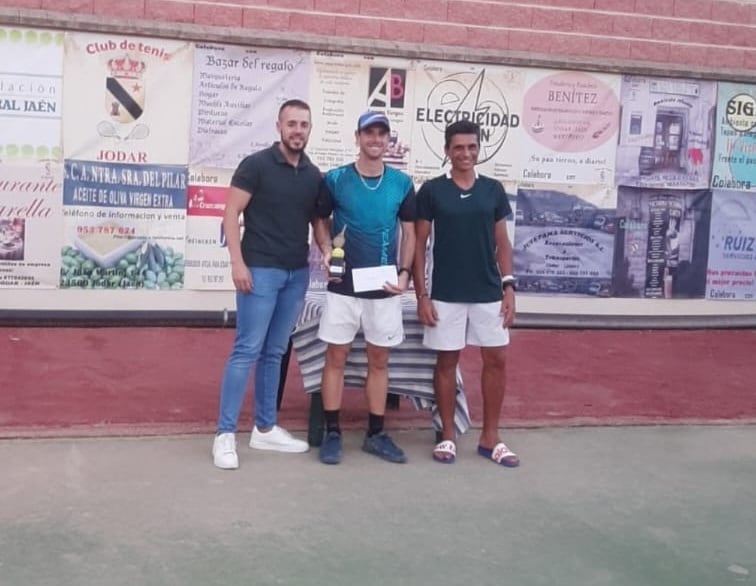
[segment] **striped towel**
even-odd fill
[[[401,345],[391,349],[389,364],[389,392],[409,397],[416,409],[431,410],[434,428],[438,431],[442,428],[435,400],[433,385],[433,371],[435,363],[435,352],[422,345],[423,327],[417,318],[415,297],[406,293],[402,298],[405,338]],[[320,391],[322,372],[325,360],[326,344],[317,338],[319,318],[325,301],[325,291],[307,293],[305,304],[292,338],[306,393]],[[360,331],[352,345],[345,367],[344,387],[364,388],[367,370],[366,342]],[[464,433],[472,426],[459,367],[456,374],[457,384],[455,423],[457,433]]]

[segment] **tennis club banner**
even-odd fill
[[[63,140],[66,159],[96,161],[104,163],[186,165],[188,160],[188,144],[191,101],[192,44],[178,41],[93,34],[71,33],[66,35],[64,69],[65,74]]]

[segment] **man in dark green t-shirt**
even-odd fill
[[[501,182],[477,174],[476,167],[480,144],[480,127],[471,121],[458,121],[448,126],[445,132],[445,152],[451,164],[450,172],[424,183],[417,195],[416,245],[413,270],[419,320],[425,325],[423,344],[437,351],[434,379],[436,399],[442,424],[442,439],[433,450],[433,459],[443,463],[452,463],[456,457],[454,417],[457,367],[461,350],[468,344],[480,346],[482,359],[483,428],[479,440],[478,453],[500,465],[511,467],[519,465],[519,458],[500,439],[498,426],[505,388],[505,351],[509,341],[508,327],[513,321],[515,312],[514,279],[512,275],[512,247],[507,235],[505,217],[512,212]],[[425,249],[433,227],[431,286],[427,287]]]

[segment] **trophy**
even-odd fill
[[[333,238],[333,246],[329,263],[329,279],[340,279],[344,276],[345,270],[345,253],[343,247],[345,242],[345,238],[346,224],[338,235]]]

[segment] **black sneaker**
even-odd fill
[[[366,436],[362,448],[366,452],[377,456],[387,461],[394,463],[407,463],[407,458],[403,451],[397,446],[384,430],[370,437]]]
[[[319,451],[319,458],[322,463],[334,465],[340,463],[342,450],[342,436],[340,432],[332,431],[325,434],[324,438]]]

